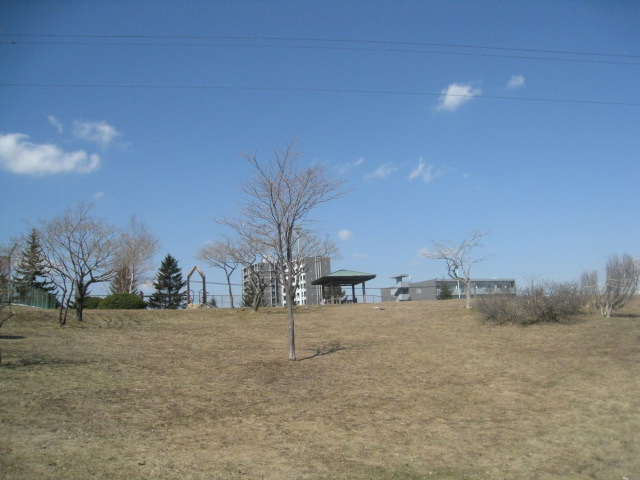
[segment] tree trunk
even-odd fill
[[[230,274],[228,274],[227,277],[228,290],[230,299],[230,308],[234,309],[234,303],[231,285],[230,278]]]
[[[83,286],[78,285],[76,288],[75,304],[76,312],[76,318],[78,322],[83,322],[83,306],[84,300],[86,296],[87,287],[83,285]]]
[[[471,309],[471,279],[468,278],[464,280],[465,286],[466,306],[467,309]]]
[[[285,295],[288,318],[289,346],[289,361],[296,361],[297,359],[296,355],[295,340],[295,324],[293,310],[293,296],[291,291],[290,284],[285,287]]]
[[[288,297],[287,304],[288,319],[289,341],[289,361],[296,361],[297,359],[296,355],[295,340],[295,325],[293,311],[292,299]]]

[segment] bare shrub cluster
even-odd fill
[[[616,255],[609,257],[606,266],[606,279],[604,284],[601,288],[598,283],[598,271],[585,271],[581,277],[581,290],[588,299],[590,310],[599,311],[603,317],[608,317],[628,303],[638,290],[640,279],[640,261],[627,253],[620,257]]]
[[[640,283],[640,261],[628,254],[610,256],[606,265],[606,279],[604,285],[598,285],[598,271],[585,271],[578,282],[550,282],[530,281],[528,286],[521,290],[515,295],[486,295],[476,299],[475,306],[489,321],[501,324],[510,323],[524,325],[539,323],[555,323],[569,320],[582,313],[599,313],[604,317],[608,317],[628,303],[637,294]]]
[[[571,282],[539,282],[531,281],[529,285],[521,290],[515,295],[485,295],[476,299],[474,307],[482,313],[487,321],[499,324],[509,324],[528,325],[540,323],[557,323],[570,320],[583,312],[588,299],[581,292],[579,284]]]

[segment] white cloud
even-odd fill
[[[64,173],[90,173],[100,165],[100,157],[95,154],[89,154],[82,150],[71,152],[65,152],[55,145],[47,144],[35,144],[28,141],[28,135],[17,133],[13,134],[0,134],[0,166],[13,173],[28,175],[42,175]]]
[[[95,143],[102,147],[106,147],[117,137],[121,134],[112,126],[103,121],[99,122],[86,122],[74,121],[73,133],[76,138]]]
[[[57,130],[59,134],[62,134],[64,130],[63,124],[54,116],[50,115],[49,117],[48,115],[48,120],[53,127]]]
[[[512,75],[509,81],[506,86],[507,91],[508,90],[512,90],[520,88],[524,86],[525,84],[525,78],[521,75]]]
[[[473,87],[469,84],[460,84],[454,83],[442,90],[438,106],[436,108],[437,111],[450,111],[452,112],[456,110],[462,105],[472,99],[472,98],[481,94],[481,90]]]
[[[433,164],[426,165],[423,158],[421,156],[417,167],[413,169],[409,176],[409,180],[413,180],[416,178],[421,178],[425,183],[429,183],[435,179],[443,175],[445,173],[441,170],[436,170]]]
[[[354,236],[353,232],[350,231],[345,229],[346,230],[341,230],[338,232],[338,236],[340,240],[345,240],[343,241],[349,240]]]
[[[390,163],[388,163],[378,167],[376,170],[370,173],[365,176],[366,179],[377,178],[382,179],[387,177],[396,172],[397,168]]]
[[[346,163],[341,166],[340,166],[338,170],[340,174],[343,174],[355,168],[364,164],[365,160],[364,158],[360,158],[353,162]]]

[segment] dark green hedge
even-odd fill
[[[113,294],[106,297],[100,303],[98,307],[100,309],[145,309],[147,305],[138,295],[126,293],[116,293],[118,294]]]

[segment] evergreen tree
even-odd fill
[[[331,285],[324,288],[324,300],[331,300],[336,299],[341,300],[345,297],[345,293],[341,286],[337,285]]]
[[[111,281],[109,287],[111,294],[126,293],[135,293],[131,290],[132,284],[134,288],[137,286],[138,280],[132,270],[125,266],[123,266],[117,270],[115,277]]]
[[[176,259],[169,254],[165,258],[162,262],[157,274],[156,280],[153,284],[156,291],[150,297],[148,304],[150,308],[157,309],[175,309],[183,307],[185,303],[186,292],[183,290],[187,282],[182,280],[182,274]]]
[[[448,283],[444,282],[441,285],[440,291],[436,298],[439,300],[445,300],[452,299],[453,297],[453,293]]]
[[[26,290],[26,287],[31,287],[39,289],[49,293],[54,293],[56,288],[49,278],[48,273],[45,267],[45,258],[37,229],[33,229],[26,239],[26,244],[21,256],[15,275],[15,283],[18,291]]]

